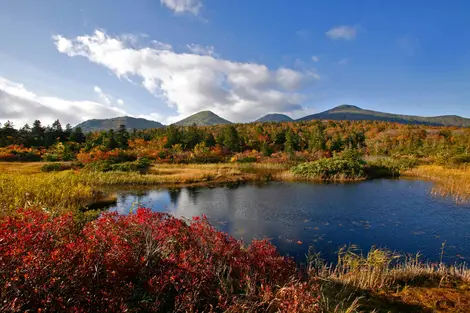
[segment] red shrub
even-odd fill
[[[140,209],[126,217],[111,213],[106,213],[80,230],[76,228],[71,215],[65,215],[52,218],[41,211],[20,211],[17,216],[3,219],[0,224],[0,282],[3,286],[0,296],[5,309],[11,311],[41,310],[54,311],[94,312],[137,311],[165,312],[174,311],[189,312],[216,311],[265,310],[269,306],[273,311],[294,312],[311,312],[317,309],[317,299],[314,295],[315,288],[294,280],[296,269],[293,261],[280,256],[268,241],[255,241],[245,250],[240,242],[212,228],[205,219],[197,218],[191,223],[160,213],[154,213],[147,209]]]

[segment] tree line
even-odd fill
[[[39,148],[50,149],[59,143],[68,147],[75,153],[97,149],[103,151],[135,149],[137,144],[146,145],[152,144],[157,149],[173,151],[191,151],[202,146],[206,149],[222,149],[227,153],[235,154],[247,151],[256,151],[267,157],[275,153],[294,155],[299,152],[317,154],[328,156],[349,149],[359,150],[368,155],[381,155],[385,156],[402,155],[413,155],[418,157],[435,156],[460,156],[465,158],[470,153],[470,129],[466,128],[416,125],[404,125],[395,123],[378,121],[318,121],[275,123],[256,123],[206,126],[179,126],[171,125],[163,128],[140,130],[128,130],[123,124],[117,130],[100,131],[85,134],[80,128],[72,128],[68,123],[64,128],[58,119],[51,125],[45,126],[37,119],[32,126],[26,125],[19,129],[15,129],[12,123],[8,122],[0,126],[0,147],[17,146],[28,148]]]

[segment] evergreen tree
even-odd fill
[[[72,132],[70,136],[70,140],[74,142],[76,142],[80,144],[84,143],[86,140],[86,138],[82,131],[83,130],[79,127],[76,127]]]
[[[1,132],[1,136],[0,141],[1,139],[0,145],[5,146],[10,145],[16,143],[17,136],[18,130],[15,129],[13,123],[9,121],[7,121],[3,126]]]
[[[37,147],[40,146],[44,146],[45,144],[45,128],[44,128],[39,120],[35,120],[33,124],[33,126],[31,130],[32,143],[34,143],[32,145]]]
[[[174,145],[177,144],[181,144],[181,134],[178,128],[174,125],[169,125],[171,126],[167,127],[166,132],[167,141],[165,145],[166,148],[170,148]]]
[[[291,129],[289,129],[286,134],[285,139],[284,147],[284,151],[288,153],[288,154],[292,154],[294,151],[293,133],[292,133]]]
[[[240,138],[238,132],[234,126],[230,125],[225,128],[224,135],[224,145],[228,148],[233,152],[239,152],[241,147],[240,142]]]
[[[120,149],[125,149],[128,147],[129,133],[128,133],[125,125],[120,125],[115,137],[118,145]]]
[[[107,132],[105,146],[107,150],[111,150],[115,149],[119,147],[119,143],[117,142],[115,137],[115,133],[113,129],[111,129]]]
[[[204,140],[204,144],[205,142],[206,147],[214,147],[216,144],[216,140],[212,133],[208,133],[205,137]]]
[[[325,149],[325,139],[323,127],[317,125],[312,131],[310,136],[309,145],[309,150],[312,151],[321,151]]]

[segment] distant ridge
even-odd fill
[[[386,113],[364,109],[351,105],[341,105],[332,109],[319,113],[306,116],[297,120],[298,121],[325,120],[345,120],[358,121],[362,120],[383,121],[400,123],[405,124],[419,124],[439,126],[453,126],[466,127],[470,126],[470,119],[454,115],[448,115],[428,117],[405,115]]]
[[[447,115],[427,117],[387,113],[363,109],[353,105],[341,105],[326,111],[306,116],[302,118],[295,120],[286,115],[277,113],[267,114],[253,122],[279,122],[300,121],[323,120],[338,120],[361,121],[363,120],[392,122],[404,124],[417,124],[435,126],[447,126],[470,127],[470,119],[454,115]],[[141,129],[160,128],[165,126],[158,122],[140,118],[126,116],[117,118],[103,119],[93,119],[80,123],[75,127],[81,127],[83,132],[100,131],[114,129],[118,129],[120,125],[124,125],[129,129]],[[206,126],[222,124],[233,124],[210,111],[201,111],[173,124],[179,126],[190,126],[195,124],[199,126]]]
[[[267,114],[260,118],[255,121],[256,122],[286,122],[293,121],[293,119],[288,116],[284,114],[281,114],[275,113],[273,114]]]
[[[196,113],[182,120],[175,123],[175,125],[182,126],[190,126],[195,124],[199,126],[205,126],[221,124],[231,124],[233,123],[229,121],[222,118],[214,113],[210,111],[202,111],[197,113]]]
[[[125,125],[127,129],[142,129],[159,128],[164,126],[160,123],[155,121],[148,120],[143,118],[137,118],[127,116],[119,117],[107,119],[94,119],[88,120],[75,126],[81,128],[83,132],[103,131],[113,129],[118,129],[121,125]]]

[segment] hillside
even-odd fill
[[[102,131],[104,130],[117,129],[122,125],[125,125],[127,129],[140,129],[159,128],[164,126],[161,123],[141,118],[137,118],[127,116],[121,117],[106,119],[94,119],[88,120],[75,126],[81,128],[83,132]]]
[[[407,124],[419,124],[441,126],[461,126],[466,127],[470,126],[470,119],[461,117],[460,116],[450,115],[428,117],[405,115],[394,114],[375,111],[362,109],[356,106],[348,105],[342,105],[332,109],[319,113],[306,116],[297,120],[298,121],[323,120],[351,120],[355,121],[360,120],[372,120],[392,122]]]
[[[284,114],[279,114],[276,113],[272,114],[268,114],[256,120],[255,122],[286,122],[293,121],[293,119],[288,116]]]
[[[196,113],[182,120],[175,123],[175,125],[182,126],[190,126],[195,124],[199,126],[204,126],[220,124],[231,124],[231,122],[222,118],[214,113],[210,111],[203,111]]]

